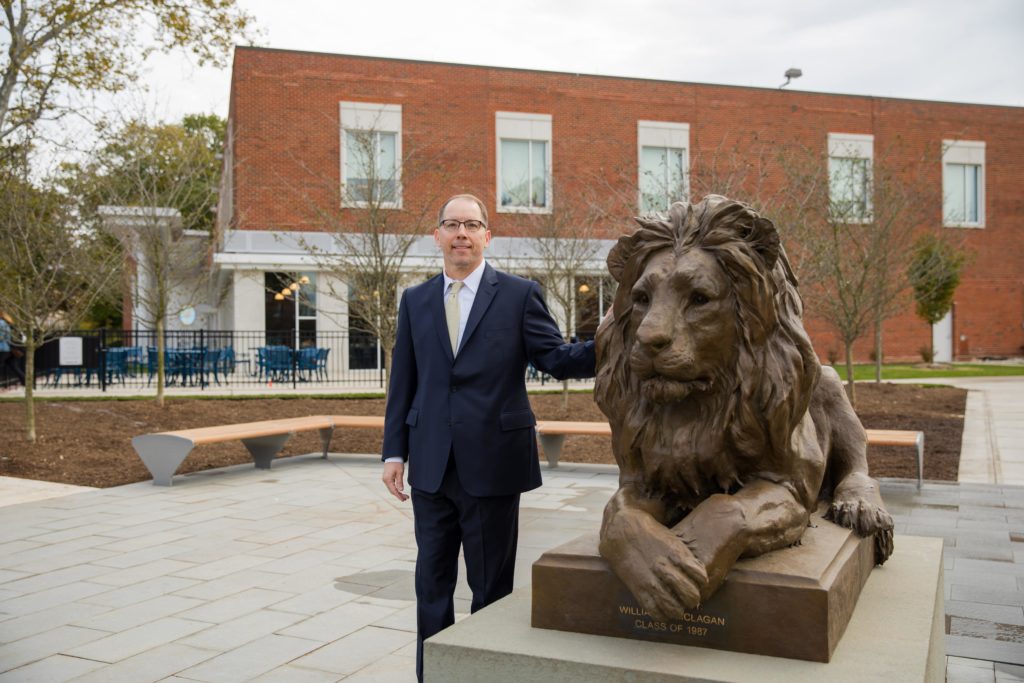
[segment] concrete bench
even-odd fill
[[[272,461],[292,435],[298,432],[319,430],[325,458],[336,421],[330,416],[311,416],[199,428],[143,435],[132,438],[132,446],[152,475],[154,485],[170,487],[173,475],[190,452],[198,445],[241,440],[251,455],[257,468],[269,470]]]
[[[539,421],[536,427],[542,449],[550,467],[557,467],[566,435],[611,436],[610,424],[604,422]],[[912,446],[916,448],[918,469],[917,489],[921,488],[923,476],[924,432],[918,431],[884,430],[868,429],[867,434],[868,445]]]

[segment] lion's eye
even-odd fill
[[[697,306],[701,306],[709,303],[710,299],[705,295],[698,292],[691,295],[690,300],[691,305]]]

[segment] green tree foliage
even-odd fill
[[[199,64],[226,65],[233,43],[251,38],[253,18],[236,6],[235,0],[0,0],[0,146],[31,137],[36,122],[55,119],[77,110],[75,96],[83,93],[118,92],[139,81],[140,66],[151,53],[182,49],[193,55]]]
[[[117,277],[120,254],[94,232],[80,227],[76,219],[76,209],[68,195],[46,180],[30,181],[25,155],[19,158],[8,157],[0,165],[0,265],[0,308],[12,318],[16,336],[25,349],[26,399],[26,432],[29,441],[35,441],[35,417],[33,395],[35,350],[60,331],[77,327],[88,310]]]
[[[913,257],[908,269],[908,276],[912,286],[916,305],[916,314],[929,325],[936,325],[952,308],[953,296],[960,282],[961,273],[966,261],[966,254],[954,245],[932,234],[921,236],[917,243]]]
[[[97,206],[113,204],[132,206],[167,206],[182,212],[182,228],[211,232],[214,226],[216,198],[221,169],[220,152],[224,142],[227,121],[215,115],[187,115],[180,124],[151,124],[138,120],[130,122],[106,135],[106,143],[85,164],[73,164],[66,167],[65,182],[71,192],[83,197],[85,214],[91,214]]]

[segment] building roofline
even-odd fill
[[[778,88],[674,80],[632,76],[622,76],[525,68],[519,67],[494,66],[464,63],[341,53],[335,53],[287,48],[236,45],[234,50],[269,52],[291,53],[323,57],[332,57],[373,61],[400,62],[440,66],[487,70],[493,70],[548,75],[645,82],[687,86],[723,88],[750,91],[762,91],[768,93],[790,93],[808,96],[837,97],[849,97],[867,100],[938,104],[950,106],[968,106],[1007,109],[1024,109],[1024,107],[1010,105],[911,98],[831,92],[821,92],[792,89],[782,90]]]

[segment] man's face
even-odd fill
[[[468,231],[465,226],[460,226],[454,233],[439,227],[434,230],[435,241],[442,251],[446,274],[458,280],[468,275],[482,262],[484,250],[489,243],[492,234],[487,228],[472,232]],[[475,202],[467,199],[454,199],[444,208],[443,220],[454,220],[463,221],[474,220],[483,222],[483,216]]]

